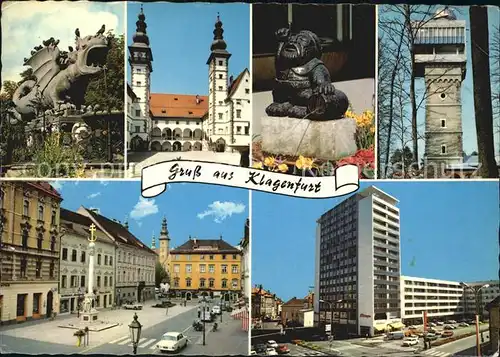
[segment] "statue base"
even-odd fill
[[[80,312],[80,321],[83,323],[89,324],[98,322],[98,311],[96,310],[89,312]]]
[[[344,157],[353,155],[357,151],[357,147],[355,139],[356,128],[356,124],[354,120],[347,118],[325,121],[316,121],[305,119],[301,119],[286,117],[263,117],[261,123],[262,151],[269,153],[293,156],[301,155],[305,157],[327,160],[336,160]]]

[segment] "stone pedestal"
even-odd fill
[[[80,315],[80,320],[82,323],[89,324],[98,322],[98,311],[96,310],[89,312],[81,312]]]
[[[261,122],[262,150],[276,155],[280,154],[285,155],[301,155],[306,157],[327,160],[335,160],[344,157],[353,155],[357,150],[355,138],[356,124],[353,119],[346,118],[337,120],[323,121],[314,121],[306,119],[300,119],[285,117],[262,117]]]

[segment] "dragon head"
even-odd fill
[[[75,42],[76,46],[75,50],[77,53],[75,63],[81,75],[92,75],[97,74],[102,71],[105,64],[106,64],[106,60],[109,49],[109,42],[107,38],[104,34],[104,24],[99,31],[95,35],[91,35],[81,38],[78,28],[75,32],[76,36]]]

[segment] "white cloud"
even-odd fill
[[[146,199],[141,196],[131,212],[130,213],[130,217],[135,220],[139,220],[147,216],[155,214],[159,211],[154,199]]]
[[[100,196],[101,196],[101,192],[95,192],[97,193],[93,193],[87,196],[88,199],[92,199],[97,197]]]
[[[25,57],[28,58],[33,47],[40,45],[42,41],[52,37],[60,40],[59,49],[67,51],[69,45],[74,47],[75,29],[79,28],[82,36],[93,35],[104,23],[107,30],[113,30],[116,35],[124,33],[123,25],[124,9],[123,3],[101,4],[87,1],[69,2],[40,2],[30,1],[24,2],[10,1],[4,3],[2,7],[2,80],[20,80],[19,73],[25,69],[23,65]]]
[[[107,186],[109,183],[109,181],[103,180],[101,180],[100,183],[102,186]]]
[[[213,216],[216,223],[220,223],[227,218],[232,216],[234,214],[240,214],[244,212],[246,206],[244,204],[226,201],[226,202],[215,201],[207,207],[209,208],[203,212],[198,214],[197,216],[200,220],[208,216]]]
[[[53,188],[59,191],[61,191],[65,183],[64,181],[51,181],[53,182],[49,182]]]

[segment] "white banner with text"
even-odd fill
[[[167,184],[176,183],[187,183],[191,182],[234,187],[302,198],[314,198],[318,199],[342,196],[357,191],[359,187],[359,174],[357,165],[345,165],[336,169],[333,176],[315,177],[298,176],[263,170],[210,162],[183,160],[171,160],[150,165],[142,169],[142,196],[146,198],[154,197],[164,192]]]

